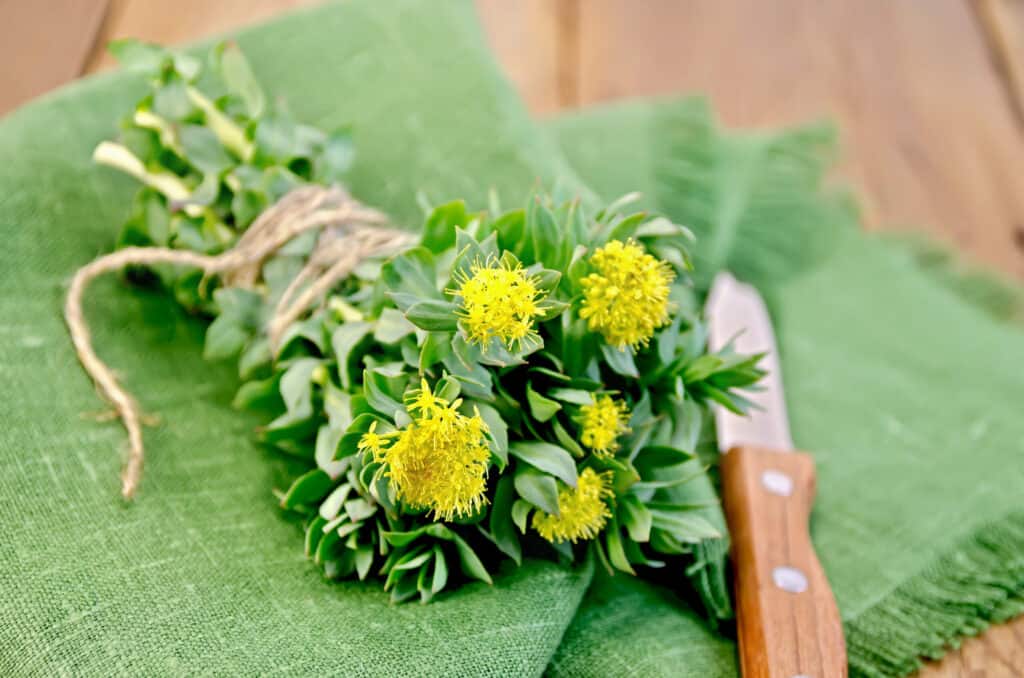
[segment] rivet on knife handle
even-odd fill
[[[808,454],[774,451],[754,446],[737,446],[725,454],[721,462],[725,510],[731,533],[738,614],[741,666],[743,678],[845,678],[847,665],[841,620],[838,609],[824,572],[812,547],[808,525],[815,489],[814,462]]]

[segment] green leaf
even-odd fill
[[[606,543],[611,564],[617,569],[624,572],[636,575],[623,549],[622,538],[617,520],[613,517],[609,522],[605,532],[606,536]]]
[[[235,160],[224,148],[215,134],[207,127],[199,125],[183,125],[178,128],[178,137],[182,145],[186,158],[191,165],[205,174],[212,175],[217,175],[236,164]]]
[[[384,433],[395,430],[390,424],[382,420],[375,414],[367,412],[362,412],[355,416],[338,443],[332,460],[341,459],[356,453],[359,441],[372,425],[377,423],[377,433]]]
[[[328,474],[319,469],[314,469],[301,476],[293,482],[291,486],[280,500],[281,507],[287,509],[294,509],[300,506],[316,506],[327,494],[333,485],[333,481]]]
[[[324,143],[322,152],[318,159],[317,170],[316,174],[319,180],[328,183],[339,183],[345,178],[354,161],[355,153],[351,132],[348,128],[341,128],[330,134]]]
[[[263,368],[269,366],[272,360],[272,356],[269,341],[266,337],[258,337],[247,344],[240,357],[238,366],[239,374],[239,378],[245,380],[252,377]]]
[[[518,564],[522,562],[522,550],[511,514],[512,506],[516,499],[515,495],[514,478],[507,474],[503,474],[498,481],[489,518],[489,525],[490,533],[499,549]]]
[[[296,353],[304,355],[308,353],[305,347],[306,342],[315,347],[317,354],[322,354],[325,347],[324,325],[322,317],[315,316],[304,320],[294,322],[286,328],[281,337],[277,356],[279,360]]]
[[[396,309],[390,308],[384,308],[377,322],[374,333],[374,339],[380,343],[392,345],[397,343],[402,339],[415,331],[415,327],[407,319],[406,315]]]
[[[629,347],[622,349],[614,347],[602,342],[600,346],[604,359],[610,368],[616,373],[626,377],[635,378],[639,378],[639,373],[634,361],[633,350]]]
[[[435,544],[433,548],[434,560],[434,571],[432,579],[431,588],[432,593],[436,594],[443,590],[447,582],[448,574],[448,570],[446,560],[440,545]]]
[[[692,382],[701,381],[707,378],[723,365],[723,361],[719,356],[708,354],[700,356],[688,364],[685,369],[682,376],[687,383]]]
[[[172,64],[175,70],[186,80],[192,80],[197,76],[201,68],[199,60],[189,55],[172,52],[158,45],[143,42],[136,39],[129,38],[111,41],[106,48],[114,57],[122,68],[138,71],[148,72],[155,75],[166,64]]]
[[[696,460],[692,460],[686,463],[667,466],[648,466],[640,461],[638,467],[642,480],[634,485],[637,491],[649,489],[661,489],[683,485],[706,474],[706,469]]]
[[[331,339],[331,346],[338,364],[338,370],[343,389],[348,390],[352,387],[352,378],[350,370],[350,356],[355,348],[371,331],[373,327],[370,322],[345,322],[333,332]]]
[[[650,509],[653,527],[667,532],[680,541],[686,543],[696,543],[706,539],[720,538],[723,534],[704,517],[698,513],[693,511],[685,512],[669,511]]]
[[[280,398],[279,386],[280,375],[266,379],[244,382],[237,392],[232,402],[232,406],[239,410],[262,409],[276,409],[284,405]]]
[[[649,541],[652,525],[652,515],[645,505],[634,495],[629,494],[620,498],[618,502],[618,518],[626,528],[632,540],[642,543]]]
[[[421,245],[436,254],[440,253],[454,246],[456,242],[456,228],[465,227],[469,220],[464,201],[458,200],[434,208],[424,223]]]
[[[532,201],[527,217],[527,231],[532,237],[532,254],[535,260],[544,262],[550,269],[561,270],[567,265],[572,245],[566,234],[561,232],[551,211],[541,202],[540,198],[536,198]]]
[[[389,393],[386,377],[375,370],[366,369],[363,373],[363,391],[369,405],[377,411],[390,417],[394,416],[395,412],[403,409],[403,405],[399,402]]]
[[[389,544],[398,548],[406,546],[410,544],[425,533],[426,526],[410,531],[385,531],[380,534]]]
[[[434,594],[428,581],[428,575],[432,576],[432,563],[426,563],[420,569],[417,578],[417,589],[420,593],[421,603],[427,603],[432,599]]]
[[[453,332],[458,328],[456,310],[455,305],[449,302],[431,299],[415,303],[405,312],[405,316],[412,325],[428,331]]]
[[[670,413],[674,425],[671,440],[672,446],[691,454],[695,453],[702,429],[704,412],[702,407],[693,399],[687,396],[680,400],[673,397],[670,401],[676,406]]]
[[[220,315],[207,328],[203,351],[204,359],[212,361],[230,358],[241,352],[246,343],[252,335],[252,331],[240,324],[236,319],[226,315]]]
[[[515,471],[514,482],[515,489],[521,498],[548,514],[559,515],[557,482],[555,478],[532,467],[524,464],[519,466]]]
[[[585,456],[585,451],[580,445],[565,429],[556,417],[552,422],[552,428],[559,443],[563,447],[576,457],[581,457]]]
[[[272,161],[284,166],[294,159],[312,157],[325,138],[324,133],[315,128],[299,124],[286,116],[278,114],[262,117],[257,124],[254,139],[259,157],[265,162]]]
[[[561,404],[542,395],[533,390],[532,383],[528,383],[526,391],[527,400],[532,416],[538,421],[545,422],[552,418],[556,413],[562,409]]]
[[[634,460],[634,464],[644,477],[648,477],[656,468],[669,467],[684,464],[692,459],[694,455],[688,451],[665,445],[649,445],[642,448]]]
[[[353,489],[351,484],[347,483],[342,483],[335,488],[320,504],[318,512],[321,518],[327,521],[331,521],[337,518],[346,499]]]
[[[558,478],[570,486],[575,488],[577,484],[577,471],[574,459],[571,454],[561,447],[546,442],[515,442],[510,445],[509,450],[511,455],[525,462],[535,468],[548,473]]]
[[[308,559],[313,556],[320,541],[323,536],[323,527],[328,522],[319,516],[315,516],[307,525],[305,537],[305,554]]]
[[[434,384],[433,391],[436,396],[451,403],[458,399],[461,392],[461,384],[456,378],[446,374]],[[420,389],[420,384],[416,382],[410,384],[410,389],[407,394]]]
[[[511,516],[513,521],[516,525],[521,533],[525,533],[527,526],[527,520],[530,513],[536,507],[531,503],[522,499],[517,499],[513,504],[511,508]]]
[[[318,564],[322,564],[328,560],[334,547],[337,545],[341,538],[337,529],[331,529],[332,524],[326,524],[323,529],[324,533],[318,542],[314,556],[314,561]]]
[[[280,386],[280,393],[288,412],[307,416],[312,414],[312,372],[322,363],[318,359],[306,358],[295,361],[285,372],[281,379]]]
[[[357,498],[346,501],[344,504],[345,511],[353,523],[360,522],[370,517],[375,514],[377,510],[377,506],[362,498]]]
[[[185,82],[180,78],[175,78],[162,85],[153,93],[152,108],[153,112],[167,120],[175,122],[180,122],[191,114],[194,108],[188,96]]]
[[[443,361],[446,357],[450,357],[452,353],[452,334],[448,333],[432,332],[428,332],[423,339],[419,355],[419,372],[426,373],[438,362]]]
[[[443,356],[443,363],[448,371],[454,376],[459,379],[463,386],[463,392],[470,397],[485,399],[491,399],[491,372],[478,362],[479,349],[467,343],[460,334],[456,334],[451,343],[451,352]]]
[[[215,54],[221,77],[228,91],[240,97],[244,103],[249,117],[256,118],[262,116],[265,106],[265,96],[246,58],[234,41],[220,44],[215,50]]]
[[[357,548],[355,554],[355,564],[357,575],[360,581],[365,580],[372,566],[374,558],[374,552],[373,547],[368,545]]]
[[[525,228],[526,211],[520,208],[505,213],[498,217],[489,225],[489,229],[495,234],[499,248],[503,250],[513,250],[521,245]]]
[[[391,421],[399,412],[404,410],[403,405],[390,394],[387,389],[386,378],[369,370],[363,370],[363,394],[367,403],[374,412],[383,415]]]
[[[557,400],[578,405],[592,405],[594,401],[594,395],[592,392],[580,389],[564,388],[556,388],[548,390],[548,395]]]
[[[383,265],[381,271],[381,278],[390,292],[411,295],[423,300],[430,299],[444,299],[441,293],[437,288],[437,278],[433,254],[424,247],[417,247],[393,258]]]
[[[508,438],[507,425],[499,412],[493,406],[474,400],[472,404],[479,412],[481,417],[488,428],[489,435],[490,449],[501,461],[502,471],[508,462]]]
[[[412,551],[401,559],[396,564],[393,569],[396,570],[409,570],[418,568],[429,560],[434,555],[430,549],[425,549],[421,551]]]
[[[262,297],[253,292],[239,288],[220,288],[214,292],[214,301],[220,312],[218,316],[208,328],[204,348],[204,358],[214,360],[232,357],[241,351],[247,341],[259,329],[263,304]]]
[[[477,555],[466,541],[459,536],[455,534],[454,541],[459,558],[462,571],[466,576],[480,580],[493,585],[492,579],[481,561]]]
[[[639,226],[647,217],[646,213],[640,212],[617,219],[608,236],[608,240],[616,240],[625,241],[634,235],[636,230]]]
[[[390,599],[393,604],[402,602],[411,598],[416,595],[418,588],[417,584],[418,580],[417,572],[411,571],[400,571],[396,570],[396,572],[400,572],[404,575],[397,580],[392,590]]]

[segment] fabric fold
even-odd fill
[[[856,232],[856,213],[847,194],[824,183],[832,154],[831,131],[818,127],[773,134],[724,135],[699,100],[636,103],[571,114],[537,130],[492,62],[468,2],[353,0],[300,13],[243,32],[237,37],[266,91],[287,101],[297,119],[326,128],[353,124],[357,154],[352,192],[413,228],[419,222],[418,192],[434,202],[460,197],[482,208],[492,188],[510,205],[537,184],[589,201],[640,190],[645,205],[695,229],[704,279],[722,265],[763,286],[776,319],[795,439],[818,460],[819,490],[812,531],[846,623],[854,676],[903,674],[958,637],[1022,611],[1024,569],[1018,489],[1024,485],[1024,421],[1017,415],[1024,348],[1020,329],[971,304],[966,285],[942,283],[914,252]],[[477,583],[427,605],[389,606],[376,584],[328,584],[302,554],[301,530],[281,516],[269,491],[289,474],[288,462],[252,444],[254,419],[229,408],[237,379],[231,368],[202,361],[203,322],[182,313],[167,294],[106,280],[92,288],[87,311],[100,351],[162,424],[146,432],[149,455],[143,490],[134,505],[122,505],[116,490],[122,430],[81,416],[100,407],[75,359],[59,315],[64,286],[74,269],[112,246],[134,188],[131,181],[91,165],[90,154],[144,89],[136,75],[116,73],[76,83],[0,120],[0,229],[4,242],[0,303],[0,368],[7,394],[0,416],[0,520],[6,530],[0,551],[0,673],[15,675],[237,673],[380,675],[729,676],[736,674],[734,641],[709,626],[693,601],[680,598],[685,573],[668,574],[669,585],[599,573],[536,562],[502,572],[492,587]],[[725,541],[702,544],[692,574],[709,610],[725,604]],[[704,479],[687,491],[713,497],[713,482]]]
[[[709,133],[700,105],[692,101],[618,104],[553,122],[565,152],[582,178],[606,191],[647,179],[648,204],[702,234],[726,224],[732,234],[713,243],[703,257],[757,282],[767,291],[777,326],[788,401],[797,445],[816,454],[818,466],[818,495],[811,532],[837,597],[846,628],[853,676],[905,675],[920,665],[919,657],[939,657],[953,642],[1021,612],[1023,588],[1018,489],[1024,479],[1024,422],[1013,412],[1022,384],[1017,366],[1024,355],[1020,326],[1006,322],[1018,308],[1019,290],[978,277],[957,278],[951,265],[939,266],[920,249],[858,232],[848,196],[823,185],[831,151],[819,128],[789,130],[774,136]],[[580,657],[614,663],[630,656],[629,639],[580,613],[553,664],[553,675],[600,675],[580,670]],[[669,613],[677,626],[691,622],[686,610],[670,607],[649,618],[644,608],[616,602],[613,588],[604,593],[619,610],[618,628],[664,641],[646,650],[667,663],[644,668],[649,675],[673,674],[674,638],[659,633]],[[695,662],[702,665],[718,656],[707,642]],[[717,166],[742,163],[744,171]],[[583,610],[597,604],[591,592]],[[639,152],[633,143],[652,144]]]
[[[548,664],[587,586],[591,572],[535,561],[497,576],[495,586],[471,585],[430,605],[390,605],[378,582],[331,584],[304,557],[302,531],[278,509],[271,491],[288,483],[288,461],[253,445],[254,418],[229,407],[239,380],[228,365],[207,363],[201,356],[204,323],[181,312],[169,295],[107,279],[90,288],[86,310],[100,354],[120,373],[147,413],[159,414],[161,425],[147,430],[147,469],[140,495],[131,506],[120,502],[117,483],[124,434],[116,424],[94,421],[102,406],[75,358],[59,313],[65,285],[75,269],[112,247],[135,188],[132,182],[90,162],[95,143],[110,137],[145,87],[137,74],[118,72],[73,84],[0,120],[0,229],[4,244],[0,306],[0,366],[6,394],[0,413],[0,518],[5,533],[0,551],[0,673],[7,675],[327,674],[332,675],[539,675]],[[487,53],[469,3],[355,1],[305,11],[239,34],[238,40],[268,92],[285,100],[296,117],[327,129],[353,124],[358,157],[352,191],[412,228],[420,225],[417,191],[438,202],[460,196],[483,207],[492,187],[510,201],[523,199],[536,181],[586,193],[564,161],[548,151]]]

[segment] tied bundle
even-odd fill
[[[129,276],[170,289],[180,305],[211,318],[204,353],[211,360],[237,359],[242,383],[234,405],[264,412],[269,422],[258,431],[261,442],[302,461],[309,469],[277,494],[281,508],[304,516],[306,553],[332,578],[380,576],[396,602],[418,596],[424,602],[460,580],[490,580],[496,562],[536,555],[570,563],[591,554],[608,569],[631,573],[689,559],[698,543],[723,536],[678,490],[707,472],[698,455],[711,402],[742,413],[748,403],[738,392],[759,380],[758,357],[708,351],[706,332],[689,278],[691,233],[661,216],[626,212],[631,195],[593,213],[579,201],[531,195],[523,208],[502,211],[496,195],[486,212],[473,212],[460,200],[429,208],[419,235],[389,226],[387,216],[356,201],[341,185],[354,154],[347,129],[328,134],[294,121],[279,104],[273,112],[241,52],[231,43],[211,52],[209,74],[196,58],[132,41],[113,46],[122,63],[150,74],[152,89],[124,122],[118,142],[100,143],[94,159],[128,173],[143,183],[116,250],[76,273],[65,305],[67,321],[81,361],[130,434],[122,493],[131,498],[141,477],[143,450],[140,408],[95,353],[80,306],[85,287],[97,275],[129,267]]]

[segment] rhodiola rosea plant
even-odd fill
[[[477,211],[458,200],[428,209],[418,234],[392,234],[378,244],[373,233],[386,233],[383,215],[359,204],[338,187],[352,153],[345,131],[327,134],[267,109],[266,99],[236,46],[219,45],[210,56],[217,77],[209,85],[197,59],[127,42],[117,51],[152,75],[152,90],[124,121],[120,140],[101,144],[95,158],[134,175],[144,184],[120,241],[121,257],[95,271],[142,263],[187,306],[210,317],[205,354],[210,360],[237,359],[241,381],[234,405],[267,413],[258,439],[306,465],[308,470],[276,492],[281,507],[304,517],[306,553],[331,577],[380,577],[396,602],[418,596],[423,602],[466,578],[490,581],[495,562],[537,555],[569,563],[593,555],[605,568],[630,573],[687,557],[697,543],[719,536],[716,528],[674,491],[705,473],[695,454],[711,402],[742,412],[747,402],[735,392],[758,381],[757,357],[711,352],[689,277],[691,233],[655,214],[627,212],[628,198],[594,212],[577,200],[557,202],[542,194],[531,195],[520,208]]]

